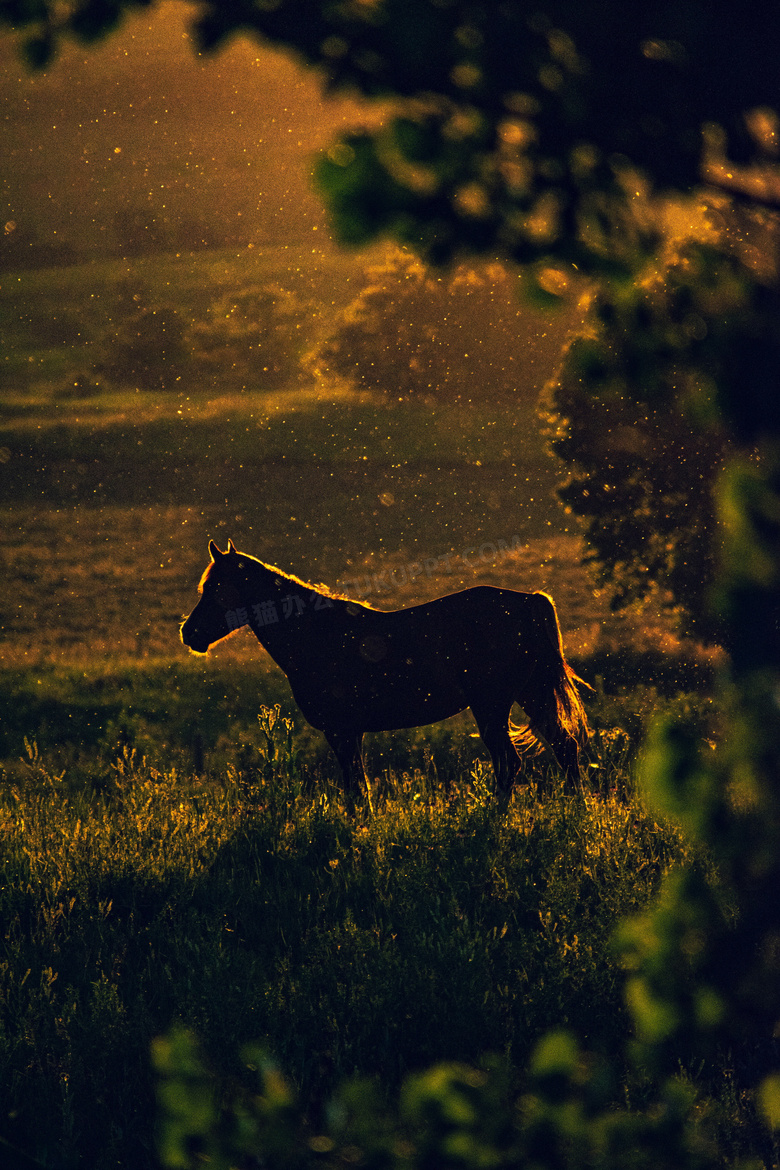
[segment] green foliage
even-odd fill
[[[261,1148],[273,1166],[282,1170],[300,1165],[302,1150],[297,1129],[300,1119],[292,1090],[262,1049],[247,1046],[242,1053],[242,1064],[257,1077],[254,1091],[230,1102],[231,1108],[216,1099],[213,1077],[209,1075],[192,1033],[178,1028],[165,1037],[156,1037],[152,1047],[153,1062],[159,1078],[157,1091],[164,1117],[160,1140],[160,1154],[164,1165],[182,1170],[206,1162],[217,1170],[228,1170],[244,1157]]]
[[[305,362],[316,376],[342,379],[362,389],[379,391],[393,401],[407,397],[478,402],[488,394],[492,400],[513,396],[516,402],[534,402],[549,370],[555,367],[572,315],[548,311],[545,316],[518,305],[516,282],[505,267],[495,264],[479,269],[462,266],[446,276],[428,269],[413,256],[395,248],[387,252],[382,262],[366,270],[366,284],[357,298],[338,315],[327,337],[321,340]]]
[[[184,1170],[203,1161],[226,1170],[261,1150],[275,1168],[318,1166],[333,1168],[354,1164],[380,1170],[487,1168],[513,1165],[518,1145],[510,1102],[508,1071],[502,1061],[487,1059],[479,1069],[456,1063],[440,1064],[423,1073],[411,1074],[404,1081],[396,1108],[390,1108],[375,1084],[362,1078],[344,1083],[330,1103],[322,1126],[314,1128],[306,1119],[288,1082],[262,1050],[246,1049],[242,1055],[244,1065],[258,1076],[252,1092],[235,1094],[219,1108],[214,1083],[193,1035],[179,1031],[155,1042],[154,1057],[158,1073],[158,1095],[163,1112],[161,1152],[164,1166]]]
[[[242,1055],[247,1068],[260,1074],[250,1090],[219,1097],[216,1081],[191,1034],[177,1031],[155,1044],[159,1098],[163,1112],[162,1163],[173,1170],[186,1170],[206,1160],[217,1167],[238,1166],[261,1150],[273,1166],[336,1168],[355,1164],[375,1170],[512,1170],[519,1167],[537,1167],[541,1170],[580,1170],[586,1166],[607,1170],[674,1170],[682,1163],[700,1168],[724,1165],[714,1140],[714,1118],[701,1108],[692,1085],[682,1075],[667,1085],[651,1122],[641,1111],[615,1109],[615,1088],[607,1061],[581,1050],[568,1032],[552,1031],[533,1049],[525,1082],[519,1086],[503,1059],[487,1057],[477,1067],[446,1061],[405,1079],[397,1099],[389,1103],[370,1081],[347,1081],[336,1093],[320,1124],[312,1124],[296,1101],[291,1088],[264,1054],[249,1050]],[[700,1115],[692,1125],[691,1117],[698,1109]]]
[[[634,267],[622,228],[632,168],[643,172],[654,186],[685,191],[699,181],[702,124],[715,121],[727,130],[730,147],[741,160],[761,155],[744,130],[743,111],[773,103],[771,57],[760,52],[726,5],[707,11],[688,3],[643,14],[618,3],[576,5],[562,0],[530,15],[520,4],[489,5],[465,12],[458,5],[419,4],[413,13],[399,0],[373,8],[311,6],[315,13],[310,34],[293,25],[289,5],[275,6],[272,17],[258,16],[253,23],[266,34],[291,41],[338,83],[354,82],[367,94],[395,93],[402,111],[375,131],[345,139],[322,166],[319,179],[343,239],[357,242],[388,233],[435,259],[447,258],[460,249],[507,254],[525,263],[550,256],[603,270]],[[751,7],[751,25],[772,36],[778,14],[766,3]],[[640,250],[653,246],[653,231],[635,238]],[[723,88],[709,84],[714,76],[723,80]]]

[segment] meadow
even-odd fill
[[[544,451],[533,412],[542,368],[508,401],[398,403],[303,377],[298,360],[360,285],[362,261],[288,248],[260,256],[144,257],[128,274],[122,262],[3,276],[0,298],[4,335],[0,429],[0,544],[5,581],[0,622],[0,815],[3,835],[0,978],[0,1136],[19,1153],[46,1167],[158,1166],[153,1041],[181,1024],[196,1033],[224,1099],[249,1081],[239,1052],[250,1039],[266,1047],[295,1087],[313,1134],[336,1087],[354,1074],[372,1077],[389,1100],[409,1073],[443,1060],[475,1063],[492,1052],[519,1078],[536,1040],[552,1027],[569,1026],[595,1051],[616,1052],[626,1037],[621,967],[611,939],[620,917],[640,911],[671,866],[709,864],[645,806],[635,778],[635,756],[645,727],[662,708],[694,712],[704,737],[717,735],[710,658],[680,642],[652,614],[618,622],[580,564],[581,538],[551,496],[558,471]],[[390,609],[480,582],[553,593],[570,657],[595,690],[586,697],[594,735],[583,792],[565,792],[543,756],[533,761],[505,813],[497,810],[486,756],[468,714],[434,727],[367,738],[374,807],[346,812],[335,767],[321,737],[301,722],[284,677],[244,630],[204,659],[186,654],[177,627],[193,605],[209,537]],[[252,367],[229,328],[214,324],[235,288],[268,310],[284,336]],[[110,356],[120,346],[136,361],[128,318],[159,355],[123,382]],[[724,1074],[722,1129],[737,1152],[745,1121],[737,1090]],[[628,1081],[616,1090],[621,1099],[641,1098],[642,1084]]]

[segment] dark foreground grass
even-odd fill
[[[256,1039],[276,1054],[314,1123],[335,1086],[354,1072],[377,1077],[383,1093],[392,1093],[407,1073],[441,1060],[475,1061],[493,1051],[520,1069],[538,1037],[552,1027],[571,1026],[594,1050],[618,1048],[626,1029],[618,968],[609,941],[618,918],[645,905],[662,872],[687,856],[678,834],[656,822],[635,803],[566,793],[540,768],[502,816],[488,791],[490,772],[481,759],[442,779],[437,746],[406,771],[385,768],[374,796],[375,810],[347,816],[328,767],[298,750],[292,727],[267,707],[240,764],[205,772],[150,765],[129,747],[117,758],[51,769],[30,745],[26,766],[0,783],[3,848],[0,1070],[1,1134],[48,1167],[155,1166],[154,1096],[149,1054],[152,1039],[179,1023],[195,1030],[219,1079],[236,1083],[246,1074],[237,1056],[244,1042]],[[625,762],[621,740],[604,733],[598,741],[606,788],[614,788]]]

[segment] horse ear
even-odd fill
[[[208,548],[211,557],[214,562],[219,557],[223,555],[213,540],[210,540]]]
[[[229,539],[228,548],[228,553],[236,553],[237,551],[231,539]]]

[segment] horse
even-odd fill
[[[179,629],[182,643],[200,655],[246,624],[289,679],[295,701],[309,724],[322,731],[338,762],[349,799],[368,789],[362,751],[364,733],[419,726],[440,721],[469,708],[491,757],[500,799],[506,803],[522,766],[522,753],[549,747],[570,786],[580,782],[579,754],[589,738],[589,728],[576,683],[583,683],[566,662],[555,605],[548,595],[480,585],[410,607],[386,612],[315,586],[238,550],[230,539],[226,553],[209,541],[210,561],[198,585],[200,599]],[[514,702],[522,708],[529,722],[525,729],[509,723]]]

